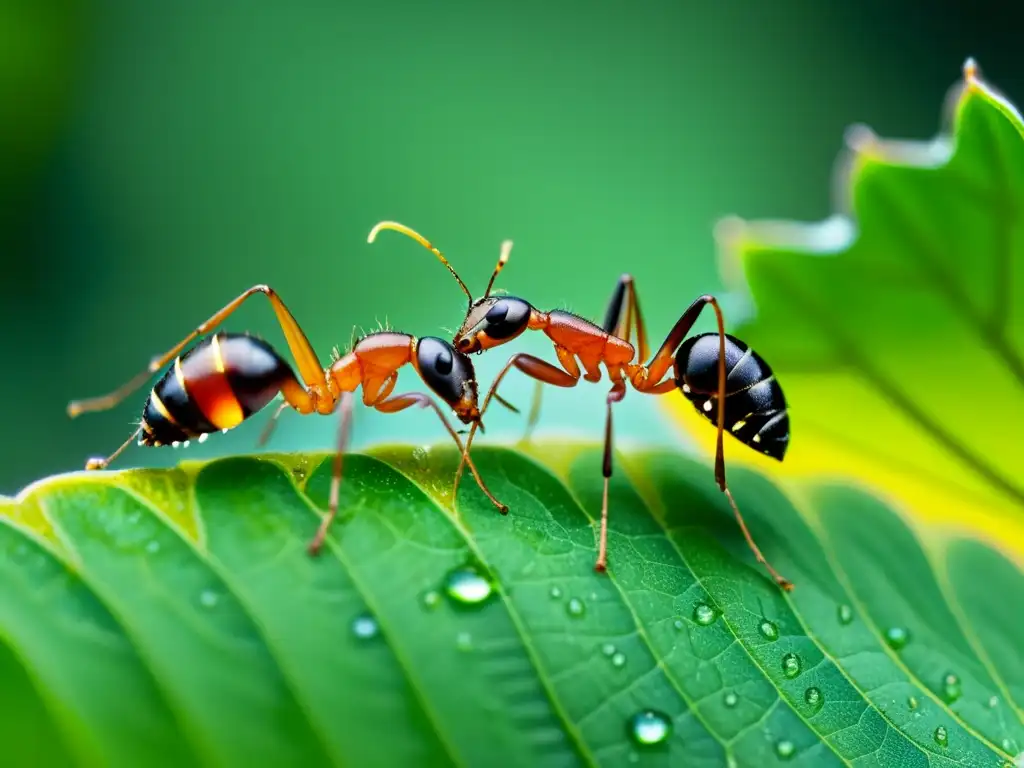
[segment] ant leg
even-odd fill
[[[105,458],[92,458],[87,461],[85,468],[87,470],[101,470],[106,468],[115,459],[137,438],[141,435],[143,427],[139,426],[120,447],[119,447],[109,456]]]
[[[607,409],[603,461],[602,470],[604,479],[603,486],[602,504],[599,539],[598,558],[595,565],[595,571],[604,572],[607,567],[607,530],[609,485],[613,470],[613,444],[612,405],[622,400],[626,392],[626,383],[624,379],[619,379],[614,384],[607,397]]]
[[[468,434],[464,453],[456,474],[453,486],[453,503],[457,496],[457,491],[465,465],[469,460],[469,451],[477,428],[480,424],[492,398],[497,398],[497,389],[508,372],[514,367],[539,382],[562,387],[575,387],[579,380],[579,372],[570,373],[529,354],[517,353],[509,359],[492,384],[480,408],[480,419],[473,423]]]
[[[606,311],[605,319],[602,327],[608,333],[629,342],[631,341],[633,324],[635,321],[638,357],[642,361],[649,357],[649,348],[646,330],[639,304],[633,277],[624,273],[620,278]]]
[[[415,405],[432,408],[456,444],[461,454],[460,470],[463,464],[467,464],[482,491],[503,515],[508,513],[508,507],[502,503],[493,495],[484,482],[475,465],[468,454],[468,442],[465,447],[457,432],[433,399],[422,393],[407,393],[394,396],[381,402],[374,404],[374,408],[384,413],[395,413]]]
[[[220,325],[251,296],[258,293],[265,294],[270,301],[301,375],[308,387],[317,388],[321,394],[328,394],[324,373],[310,343],[291,313],[272,288],[266,285],[256,285],[241,294],[200,325],[166,353],[152,359],[147,368],[124,384],[107,395],[71,402],[67,408],[68,416],[74,418],[86,412],[107,410],[114,407],[145,383],[153,373],[162,368],[193,340]]]
[[[321,522],[316,534],[307,547],[309,554],[314,556],[318,554],[325,540],[329,528],[337,514],[339,503],[343,461],[343,457],[349,443],[353,410],[352,393],[343,391],[340,401],[340,416],[337,449],[334,457],[331,482],[329,493],[328,512]]]
[[[780,575],[763,555],[749,531],[726,481],[724,454],[725,406],[727,373],[726,368],[724,319],[719,304],[713,296],[704,295],[697,298],[680,318],[670,332],[647,368],[649,385],[636,386],[638,390],[650,393],[659,388],[662,380],[674,364],[674,353],[696,321],[704,306],[711,305],[715,313],[719,339],[718,380],[717,403],[717,429],[715,463],[715,479],[721,491],[725,494],[748,545],[758,562],[762,564],[780,587],[787,592],[793,588],[793,584]]]
[[[286,402],[282,402],[276,409],[258,438],[257,443],[257,447],[263,447],[268,442],[276,427],[278,420],[282,414],[290,405]]]
[[[520,443],[527,444],[531,441],[533,432],[539,420],[541,402],[543,391],[543,382],[538,380],[535,385],[534,391],[531,402],[531,406],[528,414],[526,427]]]

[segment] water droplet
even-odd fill
[[[606,643],[602,645],[601,651],[606,657],[610,657],[615,654],[616,650],[615,646],[611,643]]]
[[[805,701],[814,714],[815,713],[820,710],[824,702],[824,698],[820,689],[816,687],[810,687],[805,690],[804,697]]]
[[[706,603],[698,603],[693,610],[693,619],[699,624],[705,626],[712,624],[717,618],[719,614],[716,610]]]
[[[569,615],[573,617],[580,617],[584,615],[585,611],[585,605],[579,598],[571,598],[566,605],[566,610]]]
[[[796,677],[802,672],[802,666],[799,657],[793,653],[787,653],[782,658],[782,669],[785,676],[791,679]]]
[[[145,549],[147,553],[152,554],[158,553],[161,547],[159,542],[154,540],[149,542],[146,546]]]
[[[435,590],[429,590],[422,596],[422,602],[425,608],[434,609],[440,604],[440,594]]]
[[[611,662],[613,667],[618,668],[623,668],[626,662],[626,656],[621,652],[616,652],[611,658]]]
[[[724,705],[729,708],[734,708],[737,704],[739,699],[736,693],[730,691],[724,695],[723,700]]]
[[[988,708],[993,709],[997,707],[999,703],[999,700],[997,696],[992,696],[988,701]]]
[[[779,636],[778,628],[776,624],[767,619],[762,619],[759,625],[759,631],[762,636],[768,640],[773,642],[777,640]]]
[[[1012,746],[1012,741],[1008,738],[1004,738],[1001,742],[1001,746],[1005,751],[1010,751]]]
[[[631,764],[636,764],[639,760],[639,756],[636,752],[631,750],[627,756],[627,761]]]
[[[355,637],[361,640],[367,640],[376,636],[379,632],[379,626],[375,618],[367,612],[356,617],[353,621],[351,627],[352,632]]]
[[[457,603],[469,605],[476,605],[484,602],[493,593],[493,588],[490,582],[478,571],[474,567],[464,566],[450,571],[446,577],[444,587],[446,594]]]
[[[665,715],[654,710],[644,710],[634,715],[629,722],[629,733],[634,742],[640,745],[653,745],[662,743],[670,736],[672,728],[669,718]]]
[[[678,618],[673,622],[674,629],[681,631],[685,625],[682,619]]]
[[[890,627],[885,633],[885,640],[891,649],[898,651],[902,649],[906,646],[910,639],[909,632],[905,629],[901,627]]]
[[[470,633],[466,632],[459,632],[456,637],[456,646],[458,650],[466,652],[472,649],[472,638]]]
[[[942,692],[944,701],[948,704],[952,703],[961,697],[962,691],[960,681],[956,674],[950,672],[945,675],[943,679]]]
[[[219,599],[217,594],[211,590],[204,590],[200,595],[199,599],[200,603],[203,607],[210,608],[215,607]]]
[[[946,728],[943,726],[938,726],[934,732],[934,740],[937,745],[944,748],[948,746],[948,736]]]
[[[781,739],[775,743],[775,750],[776,754],[780,759],[787,760],[795,754],[796,750],[794,743],[787,739]]]
[[[918,706],[918,699],[914,696],[910,696],[908,699],[908,705],[911,710],[916,710]]]
[[[853,619],[853,610],[849,605],[843,604],[838,607],[838,619],[841,625],[847,625],[851,623]]]
[[[556,586],[550,588],[549,594],[552,599],[558,599],[562,597],[562,592],[560,588]]]

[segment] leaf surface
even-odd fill
[[[747,470],[733,471],[734,490],[764,551],[798,588],[781,594],[751,559],[706,465],[671,452],[621,455],[611,489],[610,571],[593,572],[601,491],[600,450],[589,446],[541,445],[532,457],[506,449],[480,448],[477,464],[512,512],[500,517],[474,486],[463,488],[456,515],[447,496],[457,454],[447,449],[388,448],[346,458],[340,517],[322,557],[310,559],[304,549],[326,505],[332,463],[322,456],[228,459],[171,470],[68,475],[47,480],[0,504],[0,670],[4,675],[2,739],[15,765],[274,765],[745,766],[1000,766],[1024,749],[1023,677],[1017,642],[1024,629],[1012,606],[1024,604],[1024,578],[1013,564],[973,537],[922,537],[918,528],[880,500],[846,484],[807,482],[794,491]],[[635,736],[656,733],[664,717],[666,737],[644,745]],[[656,719],[639,731],[633,718],[649,710]],[[908,638],[904,645],[885,641],[895,627]]]

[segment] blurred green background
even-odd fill
[[[0,0],[0,422],[5,437],[0,492],[10,493],[47,474],[79,468],[87,456],[109,452],[129,434],[149,387],[112,413],[67,420],[66,401],[111,390],[246,287],[264,281],[278,289],[323,355],[379,321],[418,335],[444,334],[460,322],[465,301],[443,269],[419,246],[390,232],[368,246],[365,235],[378,219],[398,219],[437,242],[476,293],[482,290],[504,237],[515,239],[515,252],[499,286],[544,308],[563,307],[597,319],[621,271],[635,274],[655,344],[697,293],[721,290],[711,231],[721,215],[817,219],[832,210],[832,171],[846,126],[863,121],[887,137],[928,138],[939,126],[939,107],[967,55],[978,57],[984,73],[1013,99],[1024,99],[1024,67],[1018,54],[1017,13],[987,3],[881,2],[833,3],[787,0],[769,3],[611,2],[423,3],[379,2],[147,3]],[[541,431],[600,436],[604,387],[585,386],[578,392],[549,392]],[[383,439],[438,440],[443,433],[430,415],[358,413],[356,446]],[[616,429],[628,440],[684,442],[650,400],[633,394],[623,405]],[[334,437],[333,419],[286,417],[271,447],[290,450],[326,448]],[[265,416],[188,451],[193,458],[252,450]],[[256,298],[226,326],[282,341],[268,307]],[[166,465],[182,457],[171,450],[132,449],[120,465]],[[505,413],[489,422],[488,439],[513,437],[521,426]],[[481,380],[488,382],[512,349],[476,359]],[[525,406],[532,386],[510,378],[507,396]],[[514,345],[550,357],[550,346],[534,338]],[[418,384],[409,371],[399,391]]]

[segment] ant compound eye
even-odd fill
[[[508,340],[520,334],[526,327],[530,317],[531,309],[530,305],[521,299],[511,298],[497,299],[485,316],[484,331],[489,338],[497,340]]]
[[[445,376],[451,373],[453,366],[453,358],[451,354],[448,350],[443,349],[438,352],[434,361],[434,368],[438,374]]]
[[[454,347],[444,340],[434,337],[425,337],[420,339],[417,345],[417,367],[422,378],[429,388],[446,402],[453,406],[462,399],[466,383],[475,381],[475,374],[469,358],[456,351]]]

